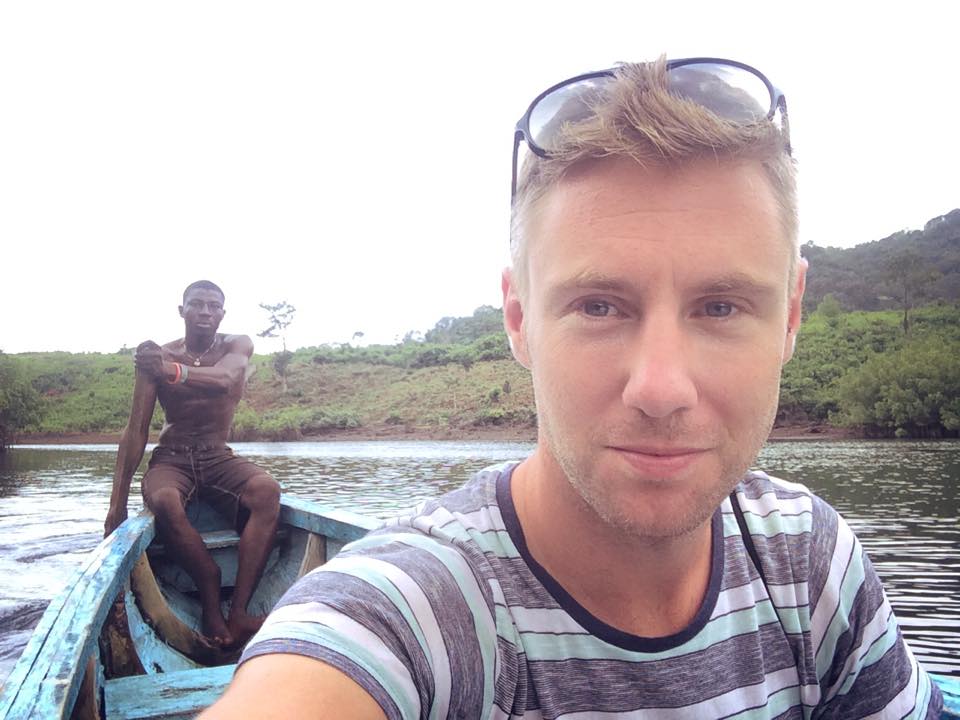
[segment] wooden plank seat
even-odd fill
[[[222,695],[233,676],[236,665],[225,665],[216,667],[127,677],[105,681],[104,692],[105,720],[171,720],[175,718],[192,718],[211,705]]]
[[[224,530],[212,530],[200,533],[208,550],[215,550],[234,547],[238,545],[240,537],[234,530],[228,529]],[[148,556],[152,558],[166,557],[166,548],[162,543],[155,541],[147,550]],[[289,536],[289,530],[285,527],[278,527],[275,537],[275,544],[279,544]]]

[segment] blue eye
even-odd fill
[[[584,314],[593,317],[606,317],[616,313],[616,309],[609,302],[597,300],[585,301],[582,307]]]
[[[727,317],[733,313],[735,308],[732,304],[723,302],[708,302],[705,306],[705,314],[710,317]]]

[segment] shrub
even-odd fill
[[[871,358],[859,368],[850,371],[837,383],[838,409],[830,419],[840,425],[861,427],[871,433],[896,437],[952,434],[960,430],[960,342],[945,347],[940,338],[934,336],[911,344],[896,352]]]

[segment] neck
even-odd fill
[[[633,535],[602,520],[571,485],[556,463],[547,458],[542,446],[538,446],[537,452],[514,470],[511,492],[529,552],[572,597],[598,619],[625,632],[644,637],[662,637],[684,630],[695,617],[706,594],[710,578],[712,536],[710,519],[694,530],[678,537],[650,538]]]
[[[216,340],[216,332],[191,332],[188,330],[185,335],[184,341],[186,350],[193,354],[202,353],[210,349]]]

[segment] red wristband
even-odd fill
[[[173,379],[166,381],[170,384],[177,384],[180,380],[182,373],[182,367],[180,363],[174,363],[175,369],[175,374]]]

